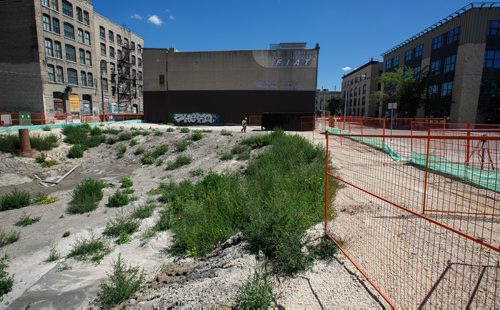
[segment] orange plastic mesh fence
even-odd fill
[[[327,149],[334,169],[327,166],[327,173],[338,182],[339,187],[333,206],[325,204],[325,214],[334,213],[333,221],[325,220],[325,230],[392,307],[400,308],[430,307],[435,308],[500,308],[500,298],[498,290],[500,265],[500,135],[494,131],[455,131],[429,130],[424,134],[418,135],[402,134],[390,136],[377,133],[357,134],[346,133],[326,134]]]

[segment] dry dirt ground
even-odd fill
[[[63,259],[53,262],[45,262],[53,246],[64,258],[78,239],[92,235],[100,236],[109,220],[120,214],[130,212],[153,198],[148,192],[164,182],[188,179],[197,180],[200,176],[192,177],[190,172],[196,169],[219,172],[237,171],[245,167],[246,162],[237,160],[221,161],[220,154],[226,151],[243,138],[253,134],[263,134],[250,126],[246,134],[239,133],[239,127],[196,127],[191,129],[212,131],[203,133],[204,138],[191,144],[184,153],[194,158],[191,164],[172,171],[164,170],[165,164],[176,156],[175,143],[189,135],[178,131],[167,132],[168,125],[138,124],[110,126],[128,131],[132,127],[161,131],[162,135],[136,136],[139,145],[132,147],[128,146],[124,158],[116,159],[116,145],[102,145],[87,151],[82,159],[67,159],[66,154],[69,146],[64,143],[48,153],[49,158],[57,160],[59,164],[51,168],[42,168],[33,159],[19,158],[0,153],[0,195],[19,189],[35,193],[42,192],[58,198],[57,202],[47,205],[30,206],[22,209],[0,212],[0,229],[20,231],[20,240],[0,249],[0,255],[7,254],[11,260],[8,272],[14,275],[14,289],[0,300],[0,309],[64,309],[88,307],[92,304],[98,290],[99,283],[104,279],[113,261],[121,254],[127,264],[138,266],[144,269],[147,283],[141,291],[127,303],[137,308],[149,309],[153,306],[180,305],[194,307],[217,305],[233,305],[238,288],[255,267],[256,256],[246,249],[246,242],[237,236],[233,237],[204,259],[198,260],[172,257],[168,252],[171,242],[171,234],[168,230],[143,243],[141,237],[144,231],[151,227],[159,216],[158,211],[151,218],[142,220],[140,230],[133,235],[130,244],[114,245],[112,240],[108,240],[113,249],[99,264],[82,263],[71,259]],[[308,271],[290,279],[274,279],[278,304],[287,308],[378,308],[382,306],[380,300],[369,286],[342,255],[338,254],[331,263],[318,262]],[[84,215],[70,215],[65,212],[73,189],[81,181],[88,178],[100,179],[116,185],[126,175],[133,180],[136,200],[124,207],[116,209],[106,207],[107,198],[116,191],[116,187],[104,189],[104,197],[95,211]],[[143,166],[140,161],[141,157],[132,153],[139,147],[151,149],[161,144],[168,144],[169,150],[162,158],[163,166]],[[79,167],[56,186],[46,187],[40,185],[35,175],[43,179],[50,176],[62,175],[75,166]],[[24,228],[13,226],[23,214],[42,217],[39,222]],[[320,223],[308,232],[317,237],[323,232]],[[223,136],[220,132],[223,128],[232,132],[232,136]],[[71,233],[67,238],[62,237],[65,232]],[[60,135],[59,130],[51,131]]]

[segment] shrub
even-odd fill
[[[121,186],[121,188],[129,188],[133,186],[133,182],[130,177],[125,177],[120,180]]]
[[[20,149],[20,144],[19,137],[16,135],[0,135],[0,150],[1,152],[10,153],[14,153],[16,149]]]
[[[144,272],[137,267],[127,266],[123,259],[122,261],[121,255],[119,255],[117,260],[112,264],[112,271],[108,273],[108,279],[100,283],[99,287],[99,291],[97,295],[97,301],[100,306],[104,308],[111,308],[125,301],[138,291],[144,281]]]
[[[40,151],[46,151],[51,150],[56,147],[58,146],[58,140],[59,140],[57,136],[53,134],[49,134],[49,135],[40,136],[38,135],[34,135],[30,137],[30,141],[31,147]]]
[[[82,158],[85,150],[81,145],[76,144],[71,147],[68,152],[67,157],[71,159],[78,158]]]
[[[116,193],[108,198],[108,202],[107,206],[112,208],[116,208],[121,207],[127,205],[130,201],[129,196],[126,194],[120,191],[117,191]]]
[[[129,132],[123,132],[119,134],[118,139],[120,141],[124,141],[131,140],[132,138],[132,134]]]
[[[86,141],[84,146],[87,148],[91,148],[99,146],[101,144],[106,142],[106,140],[105,136],[101,135],[96,135],[92,136],[89,136]]]
[[[102,130],[98,127],[94,127],[90,129],[90,135],[93,136],[99,136],[103,134]]]
[[[126,234],[128,235],[132,234],[138,230],[139,224],[137,220],[131,217],[121,215],[109,221],[106,225],[103,235],[110,237],[118,237],[122,234]]]
[[[180,155],[176,157],[175,161],[169,163],[166,168],[168,170],[174,170],[182,166],[188,165],[192,162],[192,158],[188,156],[184,155]]]
[[[149,155],[145,155],[142,159],[142,164],[147,165],[151,165],[151,164],[155,163],[155,158],[153,156]]]
[[[45,261],[46,262],[53,262],[59,260],[61,257],[60,253],[56,250],[55,246],[52,246],[50,250],[49,255]]]
[[[237,309],[268,309],[270,308],[274,298],[272,290],[272,285],[268,279],[268,277],[262,267],[256,266],[254,273],[250,275],[239,289],[236,299]]]
[[[131,214],[132,218],[141,219],[149,218],[153,213],[154,209],[158,207],[157,205],[153,204],[149,204],[142,206],[135,209]]]
[[[221,131],[221,135],[226,136],[232,136],[232,133],[229,131],[225,129],[222,129]]]
[[[117,147],[116,154],[118,159],[123,157],[127,149],[127,147],[123,144],[119,144]]]
[[[176,149],[178,152],[182,152],[186,150],[189,144],[189,142],[185,140],[181,140],[176,143]]]
[[[69,144],[74,144],[85,145],[87,140],[90,129],[91,128],[87,125],[88,126],[82,125],[68,125],[63,127],[62,132],[65,136],[64,142],[68,143]]]
[[[90,236],[87,240],[82,238],[77,240],[73,247],[67,256],[67,258],[73,258],[79,261],[84,261],[96,263],[98,264],[104,257],[106,255],[111,252],[110,247],[101,239],[94,236]]]
[[[41,128],[43,129],[41,130],[46,131],[51,131],[51,127],[49,126],[45,126]]]
[[[131,139],[129,143],[129,146],[133,147],[134,146],[138,144],[138,141],[135,139]]]
[[[20,233],[15,231],[12,231],[6,232],[2,230],[1,232],[0,230],[0,248],[13,243],[19,240]]]
[[[176,130],[174,128],[170,127],[168,129],[167,127],[167,132],[173,132]]]
[[[6,270],[8,267],[9,259],[7,255],[6,254],[2,257],[0,257],[0,301],[2,296],[10,292],[12,288],[13,284],[13,276],[9,275],[7,271]]]
[[[165,154],[168,150],[168,149],[167,145],[160,145],[153,150],[150,155],[154,157],[155,159]]]
[[[19,220],[15,223],[15,226],[21,227],[25,227],[33,224],[39,221],[41,217],[30,217],[29,215],[23,214]]]
[[[183,133],[189,133],[189,128],[180,128],[180,132]]]
[[[105,144],[111,145],[115,144],[117,141],[116,139],[112,137],[108,137],[105,142],[107,143]]]
[[[1,197],[0,198],[0,211],[4,211],[9,210],[22,208],[28,206],[30,203],[31,198],[29,193],[24,191],[22,191],[14,190],[14,191]]]
[[[105,186],[103,182],[90,179],[88,179],[81,182],[74,190],[72,195],[72,199],[69,204],[67,211],[71,214],[81,214],[90,212],[96,209],[98,204],[103,197],[103,192],[102,190]]]
[[[136,155],[140,155],[144,153],[145,151],[146,150],[142,147],[139,147],[135,150],[134,155],[138,156]]]
[[[195,131],[191,134],[190,139],[193,141],[197,141],[202,139],[203,137],[203,135],[201,131]]]
[[[223,153],[220,158],[221,160],[225,161],[233,159],[233,155],[231,153],[227,152],[225,153]]]

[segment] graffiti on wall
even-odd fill
[[[172,113],[170,118],[172,122],[178,125],[192,125],[213,124],[219,122],[219,115],[214,113],[205,113],[195,112],[193,113]]]

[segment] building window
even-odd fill
[[[65,46],[66,54],[66,60],[74,62],[76,62],[76,51],[74,46],[66,44]],[[68,78],[69,80],[69,76],[68,74]]]
[[[54,56],[53,51],[53,47],[52,40],[48,39],[45,39],[45,53],[47,57],[52,57]]]
[[[428,90],[428,94],[431,95],[436,95],[438,92],[438,85],[436,84],[432,84],[434,85],[429,85]]]
[[[104,40],[106,39],[105,34],[105,28],[102,26],[99,27],[100,31],[100,37],[103,41]]]
[[[108,36],[110,43],[114,43],[114,35],[113,31],[110,30],[108,33]]]
[[[74,69],[68,68],[67,71],[68,82],[69,84],[78,85],[77,71]]]
[[[488,50],[486,51],[485,60],[485,67],[488,68],[500,68],[500,50]]]
[[[139,43],[137,46],[137,52],[140,54],[142,54],[142,47]]]
[[[481,96],[488,97],[500,97],[500,80],[483,80],[481,87]]]
[[[132,58],[131,64],[134,65],[136,64],[136,57],[132,55],[131,59]]]
[[[93,87],[93,74],[89,72],[88,74],[87,72],[87,86],[92,87]]]
[[[460,27],[457,27],[451,30],[447,33],[446,40],[447,44],[450,44],[455,42],[459,40],[459,37]]]
[[[83,49],[79,49],[79,56],[80,64],[85,64],[85,51]]]
[[[436,60],[431,63],[430,70],[431,73],[438,74],[440,73],[440,69],[441,63],[439,59],[437,60]]]
[[[105,77],[103,80],[102,78],[102,87],[105,92],[108,92],[108,81]]]
[[[57,41],[54,41],[54,53],[55,51],[54,56],[57,58],[62,59],[62,50],[61,43]]]
[[[89,25],[90,23],[89,17],[89,13],[86,11],[84,11],[83,15],[84,19],[84,23],[85,25]]]
[[[106,76],[107,74],[107,63],[105,61],[101,61],[100,66],[101,64],[101,76]]]
[[[43,14],[42,19],[43,25],[43,29],[46,31],[51,31],[51,20],[49,15]]]
[[[80,74],[81,85],[83,86],[87,86],[87,76],[85,71],[81,71]]]
[[[451,55],[453,56],[446,57],[444,63],[444,70],[442,70],[446,73],[447,72],[451,72],[455,70],[456,60],[456,55]]]
[[[448,83],[443,83],[441,89],[441,97],[447,97],[452,95],[453,86],[453,82],[446,82]]]
[[[74,40],[75,38],[74,29],[73,25],[72,25],[68,23],[64,23],[64,34],[66,38],[72,39]]]
[[[117,50],[117,59],[122,59],[122,51],[121,50]]]
[[[410,61],[412,58],[413,54],[413,50],[411,48],[409,51],[408,49],[405,53],[405,62]]]
[[[61,66],[57,66],[56,69],[56,81],[59,83],[64,83],[64,77],[63,68]]]
[[[423,44],[421,44],[415,47],[415,54],[414,52],[415,58],[417,58],[422,57],[423,53]]]
[[[165,75],[159,75],[159,83],[160,85],[164,85],[165,83]]]
[[[113,63],[108,64],[110,65],[110,71],[112,74],[115,73],[116,69],[116,65]]]
[[[488,23],[488,36],[500,36],[500,20],[489,20]]]
[[[115,50],[114,48],[110,46],[109,49],[109,56],[112,58],[116,57],[115,56]]]
[[[53,9],[57,11],[59,11],[59,6],[58,1],[60,0],[51,0],[51,5],[52,9]]]
[[[389,60],[386,60],[386,62],[385,66],[386,70],[392,69],[391,68],[392,63],[391,59],[387,59]]]
[[[366,94],[367,86],[365,83],[363,86],[362,93],[365,94]]]
[[[125,47],[129,47],[128,39],[124,38],[124,45]]]
[[[395,56],[392,61],[393,63],[393,67],[398,67],[399,65],[399,55],[397,56]]]
[[[77,19],[78,21],[83,23],[83,12],[81,8],[79,7],[77,7],[76,10],[77,15]]]
[[[366,101],[365,97],[362,97],[362,106],[365,106]]]
[[[441,35],[432,39],[432,50],[435,50],[441,48],[443,45],[443,36]]]
[[[138,80],[142,81],[142,72],[140,71],[137,72],[138,76]]]
[[[41,0],[41,2],[42,6],[49,7],[49,0]]]
[[[122,42],[121,36],[117,34],[116,37],[116,42],[118,46],[121,46]]]
[[[53,65],[47,65],[48,79],[49,82],[55,82],[55,70]]]
[[[86,55],[85,60],[87,65],[92,66],[91,52],[90,51],[86,51]]]
[[[416,66],[418,67],[415,67],[412,69],[415,77],[416,79],[420,79],[421,73],[422,71],[421,66]]]
[[[142,59],[140,58],[138,58],[138,66],[141,67],[142,67]]]
[[[135,52],[135,42],[133,41],[131,41],[131,48],[132,52]]]
[[[78,31],[78,42],[83,44],[84,42],[84,34],[83,30],[79,28],[77,31]]]
[[[99,50],[101,50],[101,54],[102,56],[106,56],[106,45],[103,43],[100,44],[101,49]]]
[[[84,40],[85,44],[90,45],[91,45],[90,33],[87,31],[85,31]]]
[[[62,0],[62,13],[67,16],[72,18],[73,16],[73,6],[70,2],[66,0]]]
[[[52,31],[58,34],[60,34],[60,24],[58,19],[54,17],[52,19]]]

